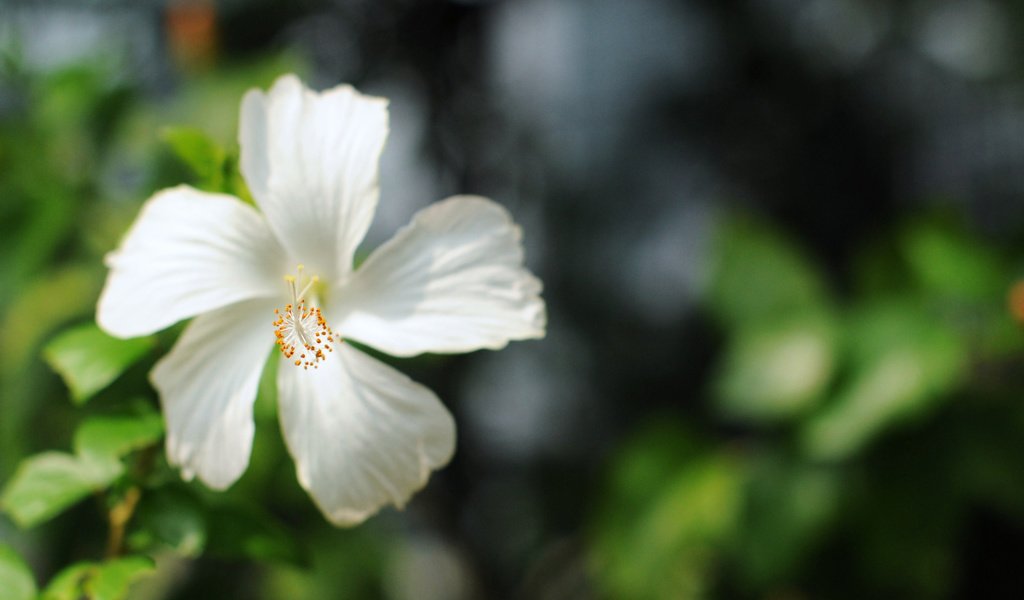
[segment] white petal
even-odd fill
[[[389,503],[402,507],[412,493],[424,486],[431,471],[447,464],[454,450],[455,429],[452,417],[432,392],[399,372],[343,342],[315,369],[304,370],[283,359],[278,372],[280,418],[287,445],[296,462],[299,482],[312,496],[324,514],[336,525],[358,524]]]
[[[106,262],[110,271],[98,304],[97,321],[104,330],[115,336],[130,337],[152,333],[183,319],[246,299],[285,295],[281,276],[286,272],[282,262],[283,252],[262,217],[251,207],[231,196],[201,192],[186,185],[160,191],[145,203],[118,250],[107,255]]]
[[[190,323],[169,354],[158,363],[151,374],[151,379],[160,396],[167,427],[167,455],[170,463],[181,467],[183,478],[190,479],[195,475],[213,489],[225,489],[237,480],[248,466],[254,430],[252,409],[261,372],[274,341],[271,325],[274,307],[264,300],[251,300],[199,316]]]
[[[252,89],[243,98],[240,125],[241,169],[257,202],[281,241],[294,257],[322,276],[342,278],[351,271],[352,258],[372,219],[378,199],[378,163],[388,131],[387,100],[362,95],[349,86],[340,86],[319,94],[308,89],[293,75],[280,77],[268,93]]]
[[[499,349],[511,340],[544,337],[546,313],[539,280],[523,267],[521,232],[504,209],[492,201],[480,197],[460,196],[441,201],[423,210],[391,240],[374,252],[353,276],[352,280],[336,291],[328,318],[339,335],[369,344],[392,355],[408,356],[426,352],[464,352],[482,348]]]

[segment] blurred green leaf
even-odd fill
[[[829,300],[820,275],[800,251],[776,233],[763,226],[743,220],[733,220],[724,224],[718,232],[715,264],[708,294],[710,309],[726,326],[734,328],[759,324],[795,314],[813,314],[828,310]]]
[[[817,459],[842,459],[856,452],[887,427],[928,409],[954,387],[965,373],[967,356],[960,339],[938,319],[922,310],[917,303],[893,301],[869,305],[852,317],[848,325],[848,343],[854,371],[834,402],[810,420],[803,433],[804,448]]]
[[[50,342],[44,349],[44,356],[49,364],[60,374],[71,391],[73,401],[77,404],[82,404],[115,380],[124,371],[147,353],[153,346],[153,338],[146,337],[123,340],[111,337],[99,329],[95,324],[89,323],[66,331]]]
[[[836,473],[826,468],[804,465],[775,456],[763,456],[750,465],[743,513],[742,526],[738,530],[739,567],[747,585],[756,590],[785,583],[792,575],[800,560],[811,550],[810,545],[837,511],[840,494]]]
[[[86,579],[83,585],[83,590],[90,600],[120,600],[126,596],[131,583],[154,570],[155,566],[151,558],[140,556],[129,556],[104,562],[97,566],[93,576]]]
[[[366,527],[320,533],[307,538],[312,547],[309,553],[310,565],[303,567],[285,563],[265,564],[264,594],[266,598],[287,598],[291,600],[319,600],[327,597],[333,600],[360,600],[385,596],[395,598],[434,597],[440,599],[437,589],[417,590],[419,595],[402,594],[401,584],[396,585],[396,575],[402,568],[395,565],[401,561],[402,546],[410,544],[409,540],[401,541],[390,535],[381,535],[382,531],[371,524]],[[447,575],[435,570],[433,574],[451,582],[452,573]],[[453,590],[452,583],[440,585],[440,589]],[[460,589],[456,580],[454,590]],[[407,580],[409,576],[397,576]]]
[[[37,345],[58,325],[71,318],[80,316],[95,308],[95,300],[102,278],[97,266],[81,267],[75,266],[42,273],[25,289],[21,290],[13,304],[9,305],[0,326],[5,335],[3,354],[4,360],[0,362],[0,377],[4,382],[7,398],[31,398],[33,392],[39,388],[38,375],[32,367],[32,361],[38,358]],[[5,478],[13,472],[17,461],[27,453],[24,432],[28,427],[28,419],[37,404],[23,401],[3,402],[3,415],[0,419],[0,476]]]
[[[132,532],[129,536],[128,541],[131,547],[142,550],[148,550],[155,547],[167,547],[184,556],[194,557],[202,554],[206,541],[206,526],[201,505],[198,500],[184,490],[171,486],[151,491],[144,495],[137,509]]]
[[[236,197],[249,204],[256,205],[251,192],[240,170],[239,159],[236,153],[232,153],[227,156],[224,165],[227,180],[224,191]]]
[[[304,566],[308,561],[301,547],[292,535],[269,515],[251,506],[231,505],[210,508],[207,513],[207,553],[212,556],[224,558],[242,558],[251,560],[285,562]]]
[[[609,478],[609,488],[603,496],[613,514],[638,512],[650,502],[652,491],[660,489],[679,467],[699,457],[705,449],[692,432],[683,428],[671,417],[663,417],[645,426],[638,427],[632,438],[616,453]]]
[[[729,342],[725,356],[715,375],[714,387],[720,410],[728,416],[751,421],[772,421],[793,416],[804,412],[818,401],[831,378],[835,366],[836,340],[832,324],[822,318],[802,318],[771,323],[765,326],[741,330]]]
[[[912,274],[922,288],[932,295],[963,300],[993,300],[1001,305],[1010,280],[1006,267],[996,253],[980,242],[950,228],[931,223],[918,223],[904,234],[902,241],[903,252],[909,265]]]
[[[81,600],[83,596],[82,584],[92,571],[94,567],[93,563],[75,563],[65,568],[54,577],[43,591],[41,595],[41,600]]]
[[[225,191],[224,183],[226,152],[204,132],[196,128],[184,127],[169,127],[163,129],[161,133],[162,138],[182,161],[191,168],[198,178],[198,187],[207,191],[220,192]]]
[[[705,598],[713,579],[718,555],[732,536],[738,523],[742,496],[742,478],[738,465],[729,456],[694,449],[689,443],[679,444],[665,437],[665,429],[655,429],[644,433],[620,454],[612,468],[611,485],[596,523],[592,558],[594,570],[606,596],[620,598]]]
[[[24,528],[32,527],[54,516],[92,493],[108,486],[123,473],[123,467],[118,460],[85,458],[58,452],[47,452],[24,459],[0,496],[0,507],[11,516],[18,525]]]
[[[920,288],[923,302],[944,309],[951,324],[960,330],[971,345],[973,351],[992,357],[996,355],[1015,356],[1024,348],[1024,340],[1014,319],[1013,310],[1007,308],[1007,297],[1017,277],[1011,271],[1006,261],[993,246],[971,236],[954,226],[933,222],[923,222],[909,228],[900,239],[902,253],[908,266],[909,276]]]
[[[163,420],[160,414],[151,410],[142,414],[93,417],[85,421],[76,431],[74,439],[74,447],[79,456],[93,456],[103,458],[119,458],[134,450],[151,445],[160,439],[163,434]]]
[[[61,571],[51,582],[42,594],[42,600],[120,600],[126,597],[132,582],[152,572],[155,568],[152,559],[142,556],[129,556],[98,563],[77,563]]]
[[[11,358],[0,363],[0,375],[6,377],[23,370],[30,359],[35,357],[35,346],[56,326],[68,319],[82,314],[95,304],[96,294],[102,281],[98,269],[85,267],[68,267],[56,271],[43,274],[18,296],[6,312],[2,325],[7,341],[4,356]]]
[[[35,600],[37,589],[33,573],[21,557],[10,547],[0,544],[0,596],[7,600]]]

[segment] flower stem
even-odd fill
[[[133,515],[141,496],[141,489],[137,486],[132,486],[125,493],[121,500],[111,508],[108,514],[109,529],[107,542],[106,557],[113,558],[121,555],[123,551],[123,545],[126,527]]]

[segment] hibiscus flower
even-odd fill
[[[353,340],[395,356],[497,349],[514,340],[543,337],[547,320],[539,280],[524,268],[520,230],[503,208],[484,197],[456,196],[427,207],[354,270],[353,257],[371,222],[378,200],[378,164],[388,130],[387,102],[342,86],[320,93],[309,90],[292,74],[279,78],[267,93],[251,89],[242,100],[240,123],[241,169],[257,208],[234,197],[180,186],[158,192],[146,202],[118,249],[106,256],[109,274],[98,304],[97,321],[106,332],[122,338],[149,334],[194,316],[173,348],[150,373],[165,415],[167,457],[186,479],[197,477],[214,490],[228,488],[248,466],[254,431],[252,409],[262,369],[272,349],[279,353],[277,378],[280,424],[300,482],[329,520],[341,526],[359,523],[389,503],[400,507],[454,454],[455,428],[451,415],[430,390],[348,343]]]

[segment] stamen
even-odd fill
[[[294,359],[293,364],[307,369],[311,367],[318,368],[318,363],[326,358],[325,351],[334,352],[330,342],[336,341],[341,342],[340,336],[336,337],[324,318],[319,308],[306,302],[305,296],[320,280],[318,276],[313,275],[299,293],[296,283],[301,282],[304,266],[300,263],[297,267],[299,276],[288,275],[284,277],[290,288],[293,302],[274,310],[275,316],[274,321],[276,344],[284,357],[290,360]]]

